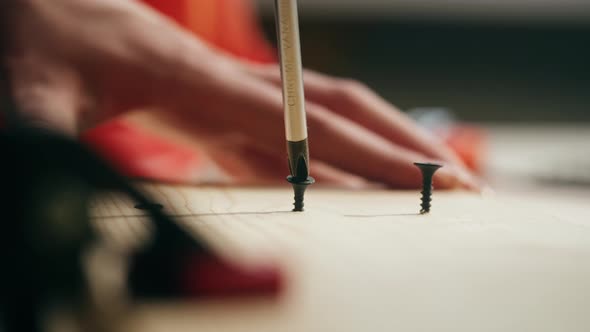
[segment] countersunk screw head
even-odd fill
[[[433,188],[433,175],[442,165],[435,164],[431,163],[414,163],[420,170],[422,174],[423,179],[421,203],[421,208],[420,213],[423,214],[430,212],[431,203],[430,205]]]

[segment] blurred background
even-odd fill
[[[590,122],[590,1],[584,0],[299,0],[304,63],[306,67],[345,77],[353,77],[365,82],[403,110],[419,107],[443,107],[451,110],[462,120],[480,122],[536,123],[541,122]],[[273,10],[273,0],[257,0],[269,41],[275,41]]]

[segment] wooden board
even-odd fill
[[[184,225],[206,237],[214,247],[229,258],[245,263],[273,260],[280,262],[288,276],[288,288],[280,299],[222,300],[187,303],[155,303],[138,305],[122,330],[132,331],[489,331],[590,331],[590,221],[584,213],[571,214],[517,198],[487,198],[460,192],[435,192],[432,215],[418,215],[419,193],[412,191],[376,191],[350,192],[313,188],[308,192],[305,213],[290,213],[292,194],[289,188],[205,188],[146,185],[146,190]],[[144,235],[142,211],[134,209],[132,204],[118,195],[101,198],[94,207],[96,225],[115,243],[127,245]]]

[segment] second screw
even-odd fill
[[[442,165],[435,164],[429,163],[414,163],[420,170],[422,174],[423,179],[421,203],[421,208],[420,213],[423,214],[430,212],[431,203],[430,205],[433,188],[433,175]]]

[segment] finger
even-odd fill
[[[245,167],[249,169],[248,175],[240,177],[242,182],[251,184],[263,181],[276,184],[285,182],[286,175],[289,174],[288,163],[284,150],[279,151],[275,151],[265,148],[264,144],[257,144],[248,142],[243,139],[238,141],[228,142],[222,145],[216,145],[215,150],[223,152],[232,151],[240,163],[240,168]],[[319,160],[313,160],[310,167],[313,168],[313,176],[321,185],[325,185],[343,187],[354,189],[360,189],[368,186],[368,182],[363,178],[353,174],[346,172]]]
[[[350,173],[355,174],[369,180],[378,181],[397,187],[414,188],[421,184],[421,175],[413,162],[431,158],[393,143],[346,118],[314,103],[308,103],[308,121],[310,133],[311,159],[319,160]],[[267,82],[248,76],[236,74],[224,82],[225,89],[219,89],[221,94],[201,101],[202,108],[195,120],[201,121],[201,125],[220,123],[226,127],[246,134],[256,142],[277,153],[284,153],[284,132],[281,90]],[[446,188],[456,186],[461,183],[456,173],[450,169],[439,176],[440,186]]]
[[[434,176],[434,186],[441,189],[445,189],[458,188],[472,191],[481,192],[483,189],[483,185],[479,179],[478,179],[463,167],[457,165],[452,163],[447,163],[440,161],[439,164],[444,165]]]
[[[305,75],[306,91],[306,97],[339,112],[341,114],[390,140],[408,148],[422,153],[426,156],[447,162],[461,180],[459,184],[470,190],[478,190],[483,185],[472,173],[468,171],[461,160],[444,144],[428,132],[417,126],[408,118],[365,86],[357,82],[346,80],[339,80],[311,71],[306,71]],[[251,72],[278,86],[281,84],[280,72],[276,66],[251,66],[246,67]]]
[[[234,182],[242,184],[286,184],[285,178],[288,173],[287,161],[283,152],[279,154],[252,147],[240,149],[239,147],[233,146],[229,149],[239,149],[241,150],[237,155],[235,160],[239,162],[240,173],[234,172]],[[358,189],[367,188],[369,185],[368,181],[356,175],[343,171],[324,162],[319,160],[314,160],[310,163],[313,170],[313,176],[319,185],[324,186],[330,186],[353,189]],[[224,158],[227,158],[227,153],[228,149],[223,149]],[[216,150],[218,153],[212,153],[216,155],[222,151]]]
[[[307,99],[324,106],[340,114],[386,138],[398,144],[421,153],[431,158],[435,158],[462,165],[458,157],[445,145],[440,142],[428,131],[415,125],[413,121],[362,83],[351,80],[336,79],[308,70],[305,74],[305,91]],[[277,85],[281,84],[280,72],[276,66],[251,66],[251,72]]]
[[[217,168],[224,176],[220,178],[217,173],[208,175],[215,177],[203,180],[208,181],[246,185],[269,185],[286,184],[285,178],[289,171],[285,151],[276,152],[268,150],[251,140],[238,135],[210,134],[200,130],[195,131],[193,127],[186,126],[186,122],[178,117],[172,116],[169,110],[156,110],[148,112],[133,112],[125,116],[127,120],[148,130],[158,132],[158,135],[170,141],[189,147],[193,147],[216,164]],[[318,160],[313,160],[312,165],[315,178],[319,185],[324,185],[355,189],[367,188],[369,185],[365,179],[341,170]]]
[[[372,185],[369,181],[357,175],[351,174],[331,165],[321,161],[312,161],[312,167],[314,171],[314,177],[317,181],[319,185],[326,185],[340,187],[344,187],[352,189],[365,189],[371,187]]]
[[[432,158],[393,143],[350,120],[312,103],[308,103],[308,117],[310,125],[310,143],[319,159],[370,180],[379,181],[400,188],[415,188],[421,185],[421,172],[412,164],[417,161],[434,161]],[[438,175],[438,187],[445,188],[465,187],[470,186],[461,175],[456,167],[448,167]],[[446,161],[442,164],[451,164]],[[319,138],[314,140],[314,135]]]

